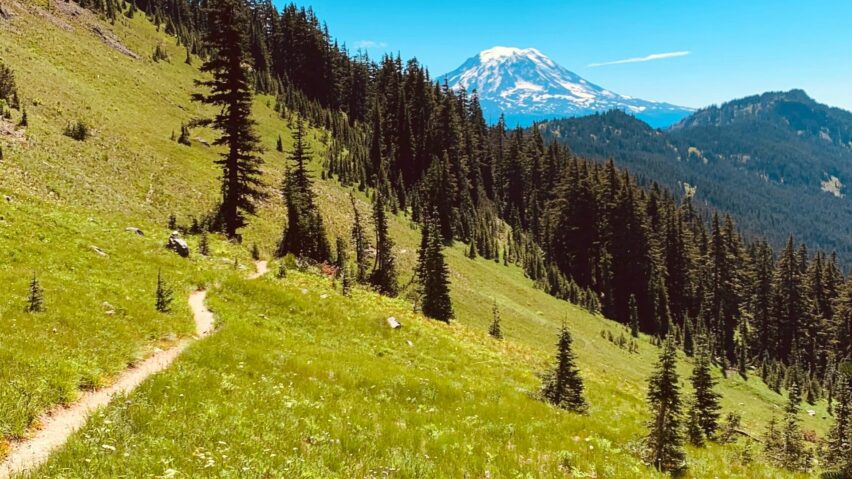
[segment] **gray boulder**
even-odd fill
[[[173,231],[170,236],[168,241],[165,247],[174,251],[182,257],[188,257],[190,254],[190,250],[188,245],[184,239],[180,238],[180,233],[176,231]]]
[[[144,236],[144,232],[140,229],[139,228],[130,226],[130,227],[125,228],[125,231],[131,232],[141,236]]]

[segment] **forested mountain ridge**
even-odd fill
[[[742,99],[700,110],[667,130],[655,130],[638,120],[620,112],[614,112],[581,118],[549,121],[539,125],[543,136],[567,144],[575,153],[603,160],[611,158],[646,181],[657,181],[682,195],[689,191],[695,201],[736,215],[740,228],[750,235],[765,235],[778,247],[793,233],[813,248],[836,251],[842,263],[848,266],[852,261],[852,226],[852,207],[848,186],[852,178],[852,113],[817,103],[799,89],[786,92],[774,92]]]

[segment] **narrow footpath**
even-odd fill
[[[193,314],[196,330],[194,337],[190,339],[184,339],[168,349],[158,351],[140,363],[128,368],[118,376],[113,384],[103,389],[83,393],[78,400],[68,406],[56,406],[45,413],[35,422],[41,426],[28,438],[12,443],[8,454],[0,464],[0,479],[4,479],[33,470],[47,460],[51,452],[62,446],[72,434],[83,426],[94,411],[109,404],[115,395],[130,393],[146,379],[170,366],[192,341],[205,338],[214,332],[214,316],[205,306],[206,290],[199,290],[190,294],[188,301]],[[256,279],[267,272],[267,261],[256,261],[256,272],[250,274],[248,279]]]

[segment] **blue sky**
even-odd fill
[[[802,88],[818,101],[852,110],[852,0],[818,0],[795,2],[783,0],[697,1],[613,1],[541,0],[533,2],[495,0],[425,1],[315,0],[296,4],[312,6],[320,19],[327,22],[332,35],[352,49],[362,45],[375,58],[385,52],[400,53],[404,58],[417,57],[436,76],[451,71],[477,52],[495,46],[534,47],[572,71],[601,86],[625,95],[695,107],[699,107],[766,91]],[[652,60],[594,66],[590,65],[670,53],[680,54]]]

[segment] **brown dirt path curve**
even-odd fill
[[[94,411],[109,404],[114,396],[131,392],[150,376],[167,368],[185,349],[193,339],[183,339],[169,349],[159,350],[141,362],[128,368],[118,376],[113,384],[105,388],[83,393],[78,400],[68,406],[57,406],[44,413],[36,422],[40,426],[30,437],[12,443],[7,455],[0,464],[0,479],[4,479],[33,470],[47,460],[51,452],[62,446],[72,434],[83,426]],[[203,339],[214,332],[214,316],[205,305],[206,290],[199,290],[191,293],[188,300],[192,311],[196,328],[194,339]],[[249,279],[256,279],[267,272],[267,261],[255,262],[257,271],[249,275]]]

